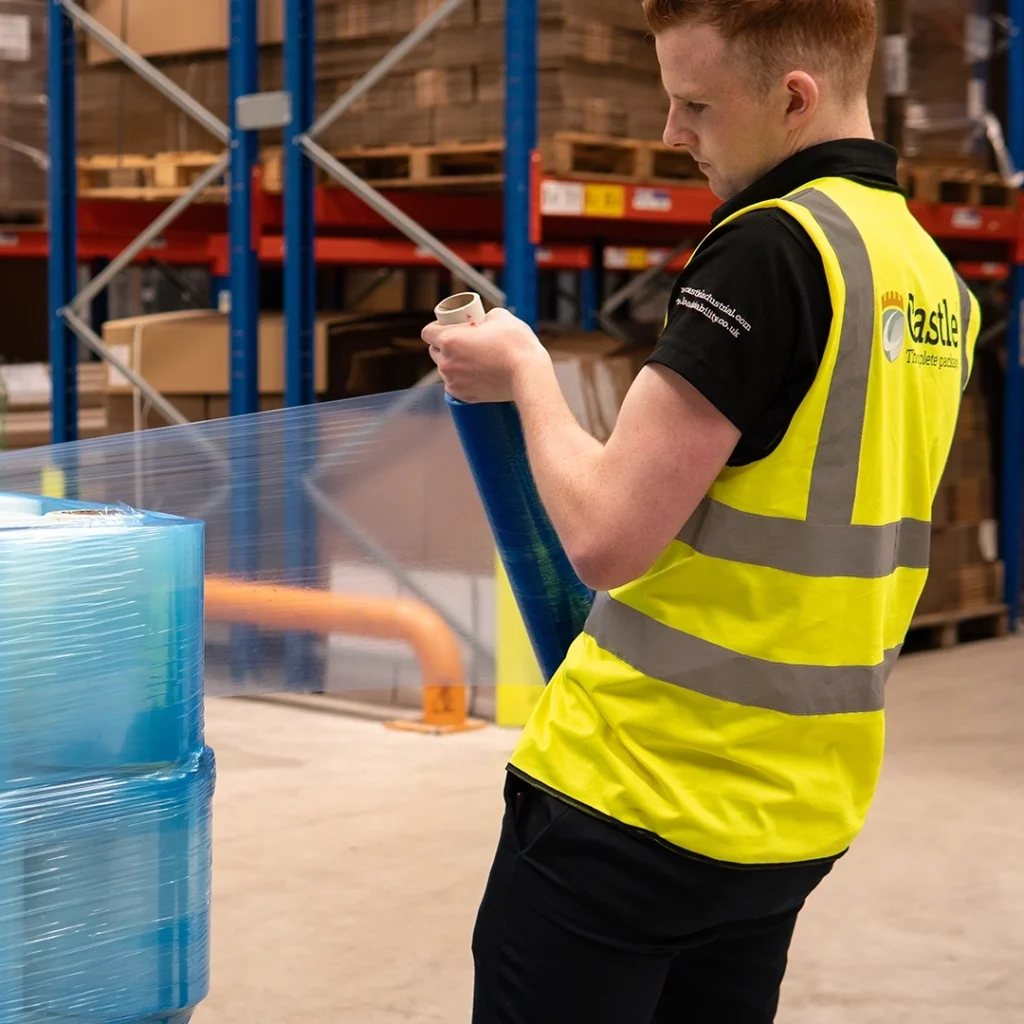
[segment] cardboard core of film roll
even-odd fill
[[[442,301],[435,309],[435,315],[438,322],[448,326],[471,323],[478,323],[484,321],[485,313],[482,300],[479,294],[472,292],[464,292],[452,296]]]

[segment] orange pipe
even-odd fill
[[[429,607],[411,600],[351,596],[325,591],[207,577],[205,581],[205,615],[213,621],[249,624],[275,630],[343,634],[362,637],[405,641],[414,649],[421,668],[424,685],[424,724],[433,727],[457,727],[465,725],[467,717],[466,694],[461,652],[456,637],[441,617]]]

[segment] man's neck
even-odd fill
[[[792,139],[793,147],[789,155],[796,153],[820,144],[847,139],[866,139],[873,140],[875,137],[866,103],[855,108],[837,112],[834,116],[823,116],[814,125],[809,125],[796,137]]]

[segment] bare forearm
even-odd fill
[[[513,392],[522,423],[532,472],[543,504],[567,553],[574,564],[585,560],[604,515],[602,502],[608,498],[608,492],[601,484],[602,457],[605,451],[604,446],[583,430],[564,399],[550,361],[546,358],[532,361],[521,369],[513,382]]]

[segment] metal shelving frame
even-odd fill
[[[541,231],[568,211],[546,209],[537,150],[537,0],[506,0],[506,177],[503,206],[504,247],[483,243],[447,245],[418,221],[430,221],[431,208],[456,211],[459,206],[431,197],[429,204],[384,196],[331,156],[316,138],[466,0],[448,0],[321,117],[314,120],[315,0],[285,0],[285,89],[292,109],[284,144],[283,238],[264,235],[255,131],[239,130],[235,113],[238,98],[257,92],[256,0],[231,0],[230,70],[232,123],[225,125],[99,25],[73,0],[50,0],[50,289],[54,443],[74,440],[77,433],[76,352],[78,339],[119,368],[172,423],[184,421],[176,409],[108,351],[82,314],[105,286],[230,166],[231,184],[228,236],[181,234],[169,247],[212,266],[217,294],[229,291],[231,311],[231,413],[248,413],[258,409],[258,266],[261,259],[283,262],[286,327],[286,404],[293,407],[312,403],[316,262],[388,261],[420,266],[428,255],[496,304],[506,305],[532,324],[537,319],[537,262],[579,270],[583,324],[592,328],[601,303],[601,270],[608,220],[590,220],[582,208],[573,215],[584,225],[573,245],[544,246]],[[223,143],[228,153],[191,190],[161,213],[124,254],[115,257],[79,296],[74,293],[78,258],[75,150],[74,24],[91,34]],[[1014,629],[1020,621],[1024,535],[1024,210],[974,210],[975,225],[960,209],[917,205],[918,217],[935,236],[1002,240],[1010,250],[1012,300],[1006,380],[1002,552],[1006,567],[1006,597]],[[654,211],[644,188],[626,187],[622,201],[634,231],[620,243],[633,245],[646,224],[661,245],[671,225],[699,225],[708,199],[689,189],[664,189],[658,201],[688,212],[684,220]],[[1009,146],[1017,167],[1024,167],[1024,0],[1009,0]],[[357,200],[412,242],[316,237],[316,222],[326,205],[351,218]],[[341,183],[356,200],[333,194],[316,215],[315,165]],[[110,256],[106,240],[83,235],[83,257]],[[298,572],[312,561],[314,538],[289,555]],[[238,526],[258,508],[257,495],[245,495]],[[45,243],[27,236],[10,249],[30,254]],[[503,290],[479,271],[504,264]],[[307,466],[301,438],[296,438],[295,466]],[[464,210],[484,210],[483,200],[466,196]],[[310,512],[295,509],[295,526]],[[313,537],[308,521],[300,536]]]
[[[1021,339],[1024,328],[1024,238],[1019,237],[1013,258],[1011,277],[1010,313],[1007,342],[1003,486],[1001,509],[1001,551],[1006,570],[1006,601],[1010,608],[1011,628],[1016,631],[1021,620],[1021,599],[1024,588],[1024,451],[1024,344]],[[1024,0],[1007,0],[1010,25],[1008,64],[1008,143],[1016,168],[1024,168]]]

